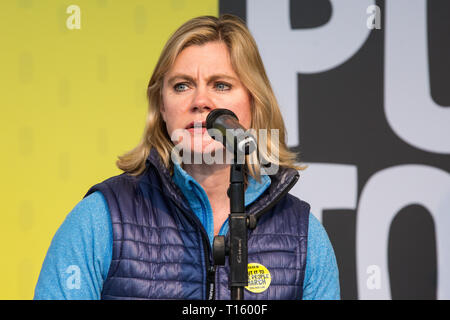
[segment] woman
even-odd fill
[[[229,299],[228,279],[229,265],[215,267],[212,259],[211,244],[215,235],[226,235],[228,231],[229,200],[228,193],[230,165],[224,161],[208,162],[174,161],[174,145],[194,155],[211,155],[223,150],[224,146],[205,134],[204,123],[208,113],[217,108],[225,108],[234,112],[244,128],[267,129],[267,139],[258,140],[259,148],[268,151],[246,158],[246,183],[245,198],[246,212],[258,218],[258,224],[248,235],[249,261],[263,276],[264,284],[258,288],[249,286],[244,295],[246,299],[339,299],[339,278],[334,252],[324,229],[309,211],[309,205],[287,193],[298,179],[298,168],[294,163],[296,156],[287,149],[283,120],[254,40],[242,21],[230,14],[219,18],[207,16],[192,19],[181,26],[168,41],[162,52],[148,86],[149,114],[143,138],[138,146],[118,159],[117,166],[125,172],[92,187],[82,201],[73,209],[55,235],[44,262],[35,291],[35,299]],[[279,171],[272,175],[265,174],[259,161],[275,164]],[[279,142],[274,139],[271,129],[278,129]],[[182,129],[185,135],[176,135]]]

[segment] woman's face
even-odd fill
[[[209,42],[203,45],[193,45],[186,48],[179,54],[170,70],[165,75],[162,93],[163,103],[160,109],[163,118],[166,124],[167,130],[175,144],[181,142],[185,148],[186,138],[191,140],[189,146],[192,152],[204,153],[223,148],[222,144],[210,138],[205,128],[206,118],[211,111],[217,108],[224,108],[233,111],[237,116],[241,125],[247,129],[251,126],[251,102],[249,92],[240,81],[232,67],[228,47],[222,42]],[[184,138],[180,139],[177,129],[186,129]]]

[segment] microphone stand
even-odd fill
[[[230,254],[229,258],[230,264],[230,280],[231,300],[243,300],[244,296],[244,287],[248,285],[248,258],[247,235],[247,221],[245,211],[244,169],[244,165],[237,163],[236,156],[234,162],[231,166],[230,173],[230,214],[229,218],[230,232]]]
[[[216,265],[223,265],[225,262],[225,255],[229,255],[229,263],[230,267],[229,284],[231,300],[244,300],[244,289],[248,284],[248,257],[247,234],[247,218],[245,212],[244,163],[243,159],[245,155],[238,156],[239,152],[235,151],[233,161],[230,170],[230,185],[228,191],[228,195],[230,199],[229,229],[230,231],[230,245],[228,251],[226,246],[224,236],[215,236],[213,244],[213,249],[214,261]]]
[[[230,170],[230,185],[227,193],[230,199],[229,229],[230,233],[230,240],[229,247],[226,245],[224,236],[218,236],[214,237],[213,246],[213,251],[214,265],[225,265],[225,255],[229,255],[229,262],[230,268],[229,281],[230,295],[232,300],[244,300],[244,289],[248,284],[248,249],[247,236],[248,228],[253,229],[256,227],[256,218],[252,216],[247,217],[245,210],[244,176],[245,160],[245,155],[251,153],[257,149],[257,144],[255,139],[251,134],[244,132],[244,128],[240,126],[236,115],[231,111],[227,109],[215,109],[209,113],[206,120],[208,129],[216,129],[219,134],[211,133],[208,131],[212,138],[221,142],[234,155]],[[229,134],[230,128],[234,134]]]

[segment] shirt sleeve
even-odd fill
[[[107,276],[112,257],[112,245],[113,241],[111,220],[106,200],[100,192],[96,192],[81,200],[68,215],[56,233],[47,252],[35,289],[34,300],[100,300],[103,283]]]
[[[334,251],[332,245],[324,228],[314,215],[310,213],[309,218],[308,234],[307,255],[306,266],[303,289],[303,300],[340,300],[340,294],[339,275],[337,263]]]

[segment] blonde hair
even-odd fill
[[[151,148],[155,148],[162,159],[164,165],[172,172],[171,153],[174,145],[170,138],[160,112],[162,98],[161,94],[165,75],[169,70],[182,50],[191,45],[202,45],[208,42],[221,41],[227,45],[230,55],[232,66],[241,81],[250,93],[252,104],[251,113],[252,117],[251,126],[257,133],[261,129],[267,129],[267,144],[262,149],[268,152],[262,155],[266,161],[282,166],[301,170],[305,168],[295,164],[297,155],[288,149],[285,140],[285,128],[279,107],[267,76],[255,41],[242,20],[235,16],[227,14],[219,17],[209,16],[203,16],[191,19],[178,28],[167,42],[162,51],[148,85],[147,93],[148,101],[148,115],[143,136],[140,142],[135,148],[119,157],[116,164],[120,169],[132,175],[140,175],[145,169],[145,164]],[[248,171],[255,179],[260,180],[260,161],[251,161],[247,158],[246,166]],[[278,146],[272,143],[270,129],[278,129],[279,139]],[[257,139],[259,144],[262,139]],[[252,156],[256,157],[256,151]]]

